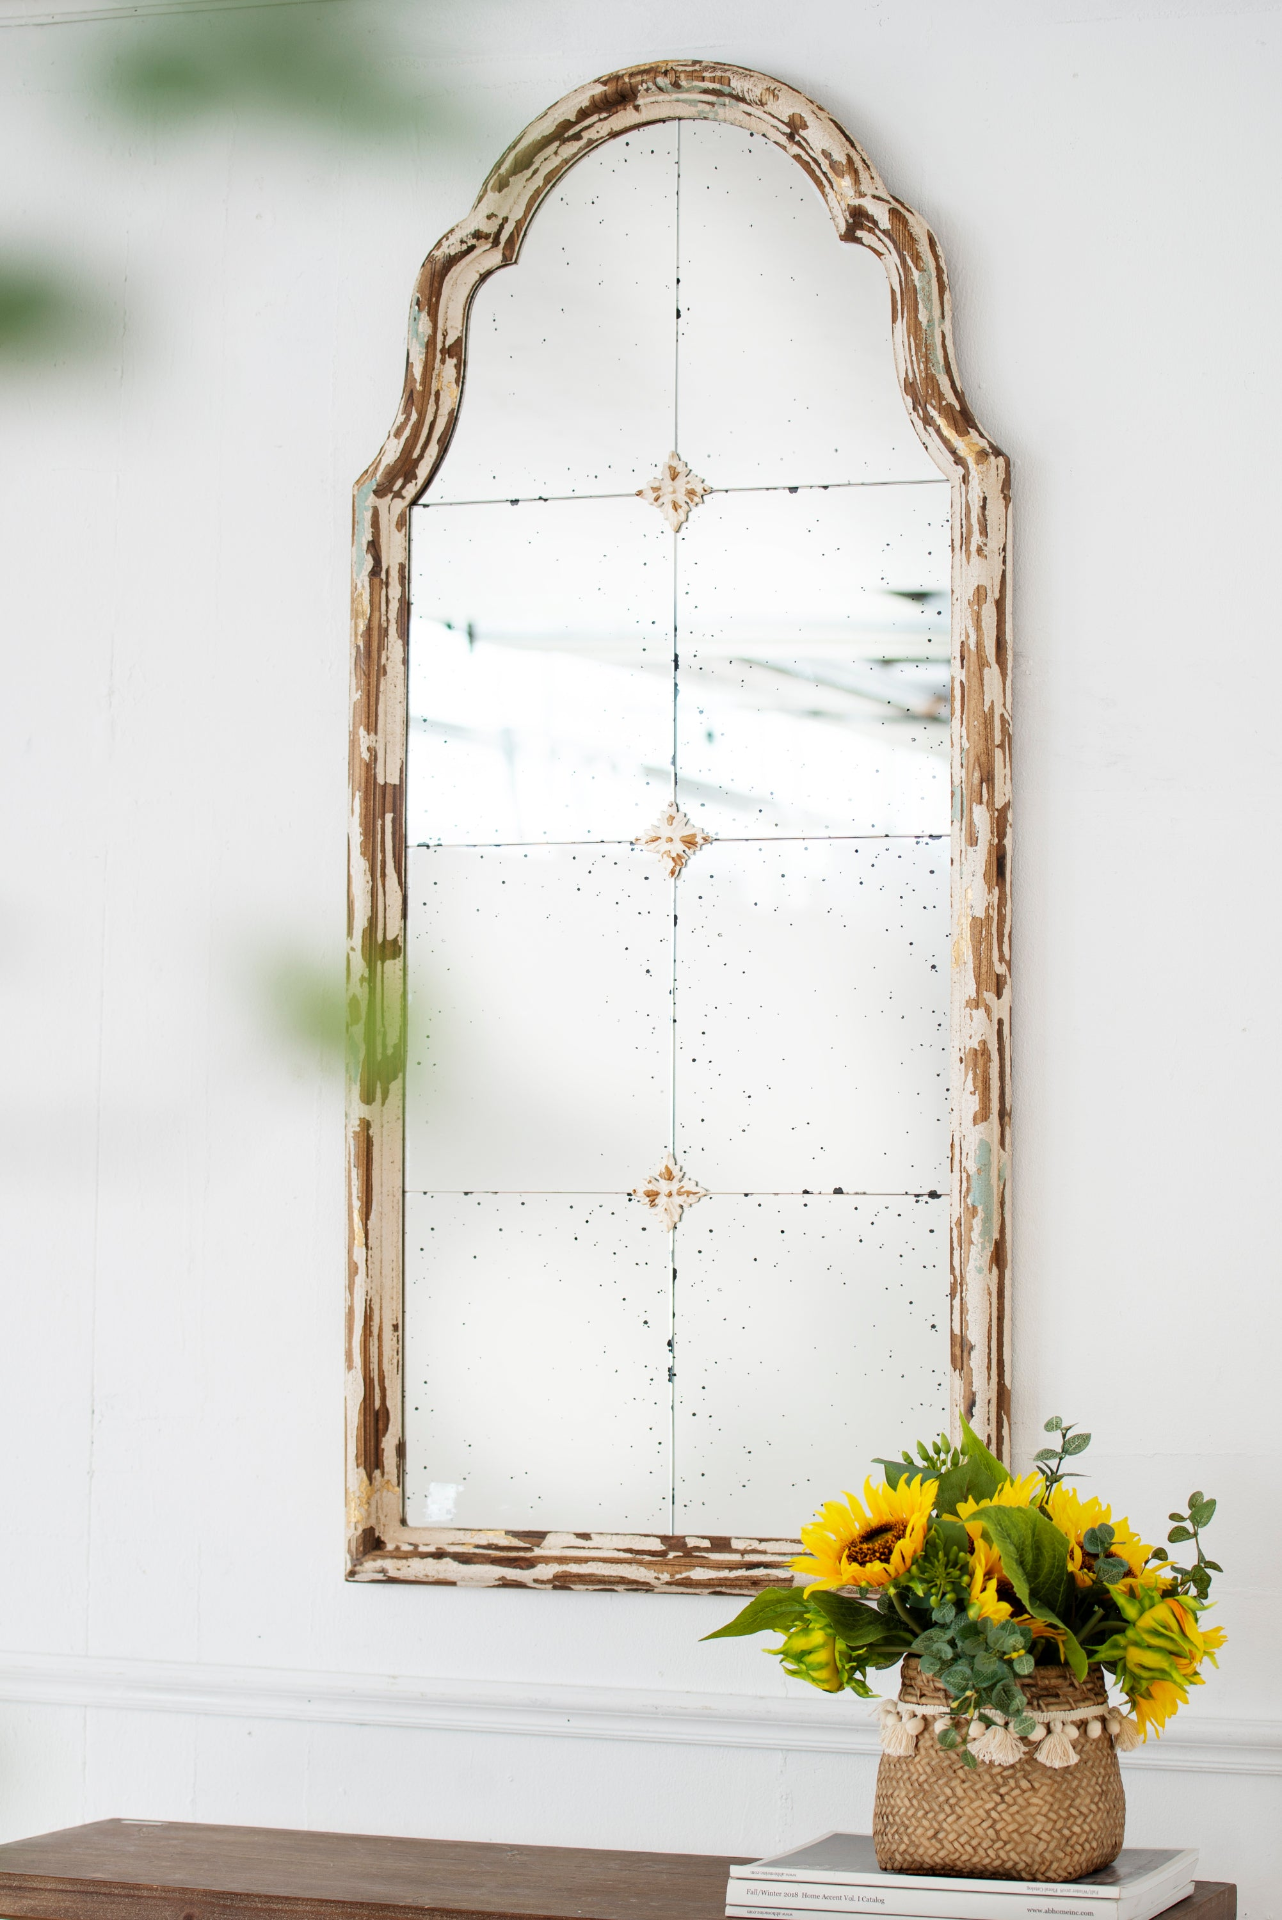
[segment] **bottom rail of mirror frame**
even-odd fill
[[[723,1535],[683,1535],[661,1536],[606,1532],[469,1530],[398,1528],[390,1539],[382,1539],[368,1526],[354,1537],[346,1578],[359,1582],[389,1581],[481,1587],[721,1594],[748,1597],[768,1587],[789,1588],[795,1583],[790,1563],[803,1550],[799,1541]]]

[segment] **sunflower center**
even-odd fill
[[[905,1536],[907,1528],[903,1521],[886,1521],[862,1530],[847,1548],[845,1556],[848,1561],[857,1565],[888,1564],[897,1545]]]
[[[1023,1606],[1012,1583],[1003,1574],[996,1579],[995,1589],[998,1600],[1009,1605],[1015,1610]]]

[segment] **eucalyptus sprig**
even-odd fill
[[[1074,1432],[1075,1423],[1064,1421],[1060,1416],[1053,1416],[1044,1423],[1044,1432],[1059,1435],[1059,1448],[1049,1447],[1039,1450],[1034,1457],[1041,1471],[1044,1483],[1043,1505],[1057,1484],[1069,1478],[1083,1477],[1065,1471],[1064,1463],[1067,1458],[1079,1455],[1089,1446],[1092,1435],[1088,1432]]]
[[[1171,1564],[1168,1571],[1177,1577],[1177,1591],[1194,1592],[1200,1600],[1205,1600],[1210,1588],[1212,1575],[1223,1571],[1220,1564],[1207,1558],[1203,1549],[1200,1536],[1215,1514],[1217,1503],[1214,1498],[1208,1498],[1199,1490],[1190,1494],[1187,1513],[1172,1512],[1168,1517],[1174,1524],[1166,1537],[1171,1544],[1193,1543],[1196,1557],[1192,1567],[1185,1568]],[[1157,1562],[1170,1562],[1170,1556],[1164,1547],[1154,1548],[1152,1559]]]
[[[1083,1552],[1094,1560],[1092,1570],[1095,1579],[1105,1586],[1112,1586],[1130,1572],[1127,1561],[1110,1552],[1117,1532],[1112,1525],[1101,1522],[1085,1531],[1082,1537]]]
[[[1006,1716],[1017,1736],[1031,1736],[1037,1724],[1027,1709],[1027,1700],[1015,1677],[1033,1672],[1032,1631],[1010,1620],[976,1619],[947,1601],[932,1610],[932,1625],[914,1640],[911,1651],[919,1656],[921,1673],[935,1677],[950,1697],[951,1712],[935,1727],[938,1744],[946,1750],[959,1749],[962,1763],[974,1768],[976,1758],[964,1747],[965,1735],[953,1721],[978,1717],[985,1728],[994,1724],[990,1711]]]

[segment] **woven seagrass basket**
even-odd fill
[[[1124,1843],[1125,1801],[1117,1757],[1111,1737],[1088,1737],[1089,1721],[1081,1721],[1072,1764],[1039,1763],[1030,1745],[1015,1764],[965,1766],[958,1751],[941,1749],[934,1734],[935,1719],[927,1717],[912,1752],[883,1755],[879,1764],[873,1824],[876,1857],[881,1870],[1044,1881],[1067,1881],[1111,1863]],[[1103,1706],[1107,1698],[1102,1671],[1093,1667],[1079,1684],[1067,1668],[1048,1665],[1019,1681],[1034,1718]],[[943,1707],[949,1698],[936,1680],[921,1674],[917,1658],[908,1657],[901,1670],[900,1703]]]

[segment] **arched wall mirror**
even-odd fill
[[[555,106],[503,156],[470,214],[428,256],[415,295],[405,396],[391,437],[356,489],[350,963],[349,1573],[355,1578],[736,1592],[784,1579],[798,1525],[873,1455],[964,1414],[996,1449],[1007,1445],[1008,1266],[1009,746],[1005,564],[1008,470],[969,414],[954,375],[943,259],[922,220],[889,196],[861,151],[814,103],[757,73],[681,62],[609,76]]]

